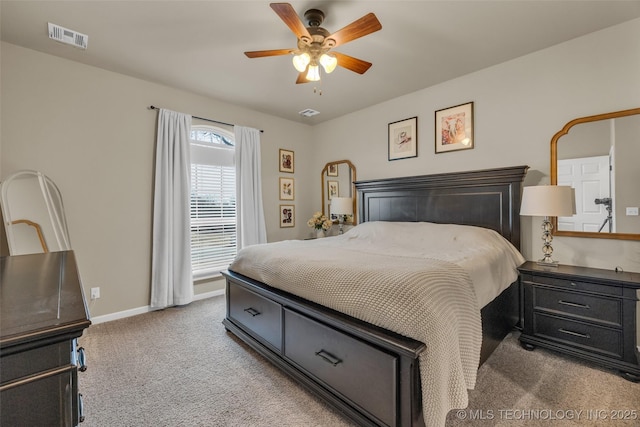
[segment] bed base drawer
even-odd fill
[[[282,313],[280,305],[256,293],[230,282],[228,286],[229,312],[229,317],[239,324],[256,338],[272,346],[279,351],[282,349]]]
[[[285,308],[285,316],[284,351],[285,357],[329,388],[334,390],[359,406],[385,425],[392,426],[396,425],[397,413],[397,393],[396,386],[397,382],[398,362],[396,357],[348,335]]]
[[[232,333],[316,395],[362,427],[425,427],[423,416],[419,358],[426,348],[425,344],[369,324],[268,286],[234,272],[222,272],[227,281],[226,296],[228,314],[222,322],[227,330]],[[273,336],[281,338],[278,346],[271,344],[256,332],[261,327],[266,327],[257,320],[263,315],[252,316],[244,310],[249,307],[259,311],[265,300],[278,306],[278,313],[265,314],[264,318]],[[280,325],[280,331],[275,331],[275,325]],[[340,372],[340,375],[331,375],[326,373]]]

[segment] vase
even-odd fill
[[[325,230],[321,229],[317,229],[316,232],[316,238],[321,238],[325,237]]]

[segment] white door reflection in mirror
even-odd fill
[[[558,160],[558,185],[567,185],[574,188],[576,200],[576,214],[571,217],[558,217],[558,230],[571,231],[598,232],[602,230],[615,233],[615,225],[613,221],[614,213],[608,209],[612,207],[610,202],[613,196],[611,191],[610,178],[609,156],[596,156],[592,157]]]
[[[19,171],[8,177],[0,186],[0,200],[10,256],[34,253],[41,253],[71,250],[61,194],[53,181],[40,172],[34,171]]]

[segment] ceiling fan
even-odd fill
[[[375,15],[371,12],[332,34],[321,26],[325,16],[323,12],[317,9],[311,9],[305,12],[304,16],[308,23],[308,27],[301,21],[293,7],[287,3],[271,3],[270,6],[298,38],[297,48],[255,51],[244,52],[247,57],[254,58],[293,54],[293,65],[299,73],[296,84],[320,80],[320,65],[326,73],[331,73],[337,65],[363,75],[371,67],[371,63],[348,55],[333,51],[333,48],[380,30],[382,26]]]

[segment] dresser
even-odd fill
[[[522,293],[522,330],[520,340],[523,347],[531,351],[537,346],[543,347],[588,360],[619,371],[625,378],[636,382],[640,380],[640,358],[639,315],[640,273],[620,272],[609,270],[562,265],[555,267],[541,266],[534,262],[527,262],[519,268]]]
[[[75,426],[83,419],[81,396],[78,389],[78,371],[86,369],[83,350],[78,348],[77,339],[90,324],[73,251],[47,253],[4,257],[0,258],[0,369],[0,425],[7,426]]]

